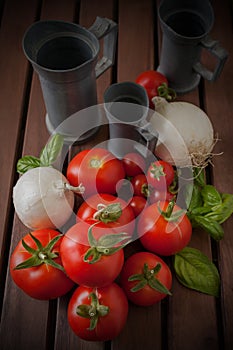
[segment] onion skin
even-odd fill
[[[69,183],[63,174],[59,171],[51,167],[39,167],[29,170],[20,177],[13,189],[13,201],[16,213],[24,225],[33,230],[47,228],[55,229],[60,227],[66,223],[70,217],[73,211],[74,201],[74,195],[72,191],[65,189],[64,183]]]
[[[205,112],[197,106],[191,103],[182,101],[172,102],[168,102],[163,98],[154,96],[153,101],[155,105],[155,111],[161,115],[159,122],[154,119],[154,126],[159,134],[160,141],[155,150],[155,155],[173,165],[180,166],[190,166],[190,163],[195,166],[204,166],[207,159],[211,156],[211,152],[215,143],[214,140],[214,132],[212,124],[209,118]],[[153,123],[153,117],[151,121]]]

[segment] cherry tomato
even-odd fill
[[[152,305],[158,302],[166,297],[170,293],[169,291],[172,285],[172,274],[167,264],[159,257],[149,252],[139,252],[130,256],[126,261],[124,265],[122,270],[120,279],[121,285],[127,296],[129,300],[138,305],[143,306],[147,306]]]
[[[123,165],[121,161],[115,157],[112,153],[105,149],[101,148],[92,148],[94,149],[85,150],[80,152],[72,159],[68,165],[67,170],[67,178],[72,186],[77,186],[81,184],[85,187],[85,191],[84,196],[86,198],[92,194],[101,193],[105,193],[116,194],[116,186],[119,181],[125,178],[125,173]]]
[[[62,239],[58,231],[50,229],[40,229],[27,234],[18,244],[11,255],[10,264],[10,272],[13,279],[17,286],[23,290],[27,294],[33,298],[43,300],[53,299],[61,296],[65,294],[73,287],[74,283],[66,275],[60,259],[60,247]]]
[[[141,196],[133,196],[130,201],[129,204],[132,209],[133,209],[135,217],[137,217],[143,210],[147,205],[147,199]]]
[[[144,248],[156,254],[163,255],[173,255],[181,250],[189,243],[192,232],[192,227],[190,221],[184,211],[177,205],[172,202],[164,201],[155,203],[147,207],[140,216],[137,228],[140,240]]]
[[[176,196],[167,190],[163,191],[160,191],[156,189],[153,189],[150,194],[149,199],[150,204],[157,203],[155,202],[162,201],[171,201]]]
[[[138,175],[139,174],[144,173],[146,166],[145,159],[138,153],[128,153],[123,157],[122,162],[125,170],[126,176],[130,176],[129,177]]]
[[[62,262],[67,274],[72,280],[78,284],[93,287],[101,287],[109,284],[114,281],[119,274],[122,268],[124,260],[124,253],[119,241],[117,240],[120,236],[124,242],[130,237],[125,234],[117,234],[109,228],[108,230],[108,234],[105,234],[105,226],[103,223],[91,224],[91,225],[84,222],[79,222],[71,227],[66,233],[62,241],[60,249]]]
[[[156,189],[165,191],[169,185],[173,182],[175,175],[174,169],[173,169],[172,165],[167,162],[162,160],[157,160],[159,161],[152,162],[148,169],[147,173],[147,177],[148,183]]]
[[[136,79],[136,83],[140,84],[141,85],[146,89],[148,96],[148,97],[150,104],[150,108],[154,108],[154,105],[152,101],[152,98],[156,96],[161,96],[165,98],[170,101],[175,99],[176,95],[175,91],[169,88],[168,87],[168,81],[166,77],[161,73],[157,71],[152,70],[148,70],[141,73]]]
[[[88,222],[90,220],[95,220],[100,221],[104,224],[102,229],[108,232],[108,228],[112,228],[116,233],[125,232],[131,235],[133,233],[135,226],[135,216],[132,208],[122,199],[113,195],[109,194],[97,194],[88,198],[82,203],[77,212],[77,220],[80,220]]]
[[[134,195],[137,196],[149,197],[150,191],[146,175],[144,174],[140,174],[135,176],[134,176],[131,181],[131,183],[133,187]]]
[[[114,339],[118,336],[126,324],[128,312],[128,301],[124,292],[115,282],[105,287],[92,289],[84,286],[79,286],[73,294],[69,302],[68,309],[68,321],[70,326],[74,333],[82,339],[90,341],[105,341]]]

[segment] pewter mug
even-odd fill
[[[88,29],[76,24],[68,22],[52,20],[35,22],[26,32],[23,39],[23,49],[26,56],[39,76],[41,86],[46,109],[46,122],[47,128],[51,134],[61,125],[70,125],[62,122],[78,111],[93,105],[97,104],[97,98],[96,79],[114,63],[117,32],[117,24],[110,19],[97,17],[93,25]],[[90,121],[89,130],[77,140],[73,130],[68,127],[59,128],[59,132],[63,134],[65,141],[83,141],[90,137],[97,130],[93,129]],[[103,48],[103,56],[100,60],[98,56],[100,49],[99,39],[104,37]],[[88,120],[82,121],[77,119],[77,123],[88,123]],[[95,117],[100,118],[100,114]]]
[[[133,82],[123,82],[110,85],[106,90],[104,94],[104,107],[109,123],[109,132],[110,138],[108,144],[108,148],[117,158],[123,158],[125,154],[132,152],[137,151],[145,157],[147,157],[148,152],[153,152],[157,141],[157,135],[148,121],[149,107],[149,102],[146,90],[140,85]]]
[[[165,75],[169,82],[169,86],[174,89],[177,93],[185,93],[194,89],[199,83],[201,77],[210,81],[216,81],[222,70],[228,55],[225,49],[219,46],[218,42],[212,39],[209,35],[214,23],[214,15],[212,7],[208,0],[163,0],[160,5],[158,15],[162,30],[163,35],[160,62],[157,70]],[[203,49],[208,50],[214,56],[217,61],[214,71],[209,70],[201,62],[201,53]]]

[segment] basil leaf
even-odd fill
[[[203,202],[199,186],[190,184],[186,186],[186,192],[185,196],[186,204],[188,208],[188,211],[192,212],[195,208],[200,207],[202,206]],[[191,201],[190,199],[191,197]]]
[[[201,192],[201,193],[204,203],[205,206],[209,206],[212,207],[218,205],[222,203],[222,199],[220,194],[213,185],[207,185],[205,186],[204,186]]]
[[[205,172],[204,169],[197,168],[193,168],[193,174],[195,183],[201,187],[204,187],[206,184],[205,176]]]
[[[182,250],[179,253],[175,254],[174,265],[176,276],[180,282],[185,286],[192,289],[214,296],[219,296],[220,282],[220,277],[217,269],[215,265],[210,261],[208,257],[198,250],[190,247],[187,247]]]
[[[62,136],[58,134],[55,134],[51,139],[45,146],[42,150],[41,154],[40,155],[41,166],[50,166],[57,158],[62,149],[64,140]]]
[[[231,194],[225,194],[225,193],[221,195],[222,203],[221,205],[215,208],[213,208],[214,210],[210,213],[205,216],[209,218],[209,219],[217,221],[220,225],[221,224],[227,220],[233,213],[233,195]]]
[[[198,226],[202,228],[210,234],[212,238],[218,241],[222,239],[224,235],[224,232],[222,226],[216,221],[211,218],[207,217],[208,213],[206,216],[197,215],[191,218],[193,219],[196,224],[196,226]]]
[[[25,156],[18,160],[17,165],[17,171],[19,174],[23,174],[27,172],[29,170],[40,166],[40,159],[36,157],[32,156]]]

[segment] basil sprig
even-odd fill
[[[39,158],[34,156],[27,155],[18,160],[17,165],[17,171],[19,174],[23,174],[27,172],[29,170],[38,167],[44,167],[51,166],[56,160],[60,153],[62,149],[64,140],[62,136],[59,134],[55,134],[45,146],[42,150]]]
[[[219,296],[220,284],[220,278],[219,273],[216,267],[209,258],[196,248],[186,247],[176,254],[174,258],[174,268],[176,276],[180,283],[189,288],[215,297]]]
[[[186,204],[188,204],[188,208],[187,215],[188,215],[193,227],[201,227],[210,234],[212,238],[218,241],[222,239],[224,235],[224,231],[222,225],[233,213],[233,194],[220,193],[213,185],[209,185],[204,182],[202,172],[200,175],[194,178],[194,185],[188,185],[186,189],[186,196],[187,200],[191,198],[190,202]]]

